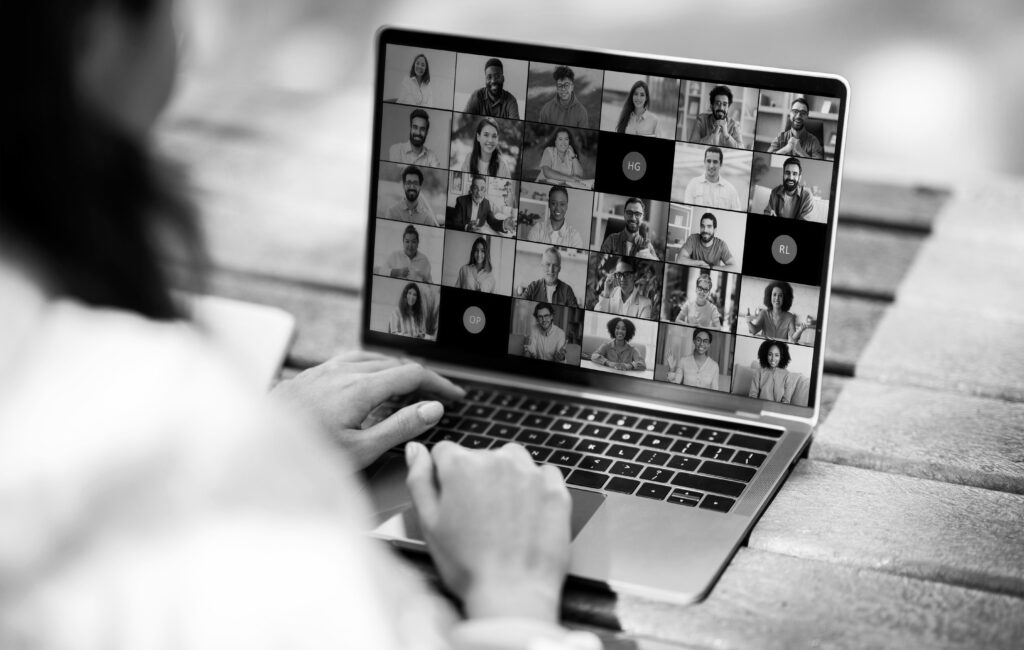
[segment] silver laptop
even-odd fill
[[[848,84],[837,76],[611,52],[594,52],[385,28],[379,33],[362,338],[364,346],[417,357],[470,389],[423,441],[451,440],[476,449],[521,442],[538,462],[558,465],[574,495],[571,576],[626,592],[685,604],[705,597],[809,443],[819,412],[824,347],[848,98]],[[370,483],[380,520],[377,534],[403,546],[423,548],[404,485],[405,463],[397,452],[373,466]]]

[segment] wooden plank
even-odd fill
[[[922,233],[928,233],[938,213],[950,194],[948,190],[925,186],[909,187],[902,185],[844,179],[839,214],[840,223],[860,223]]]
[[[1024,496],[837,465],[804,459],[798,465],[752,533],[749,542],[751,547],[801,558],[818,560],[1018,596],[1024,595]]]
[[[1020,441],[1024,427],[1024,404],[979,398],[909,387],[887,385],[858,379],[846,383],[828,419],[816,432],[810,452],[810,458],[851,466],[1020,494],[1024,494],[1024,444]]]
[[[923,238],[920,234],[895,231],[839,222],[834,262],[833,285],[833,294],[843,294],[872,297],[891,301],[895,297],[896,290],[921,247]]]
[[[938,240],[979,242],[985,244],[996,243],[1015,246],[1020,250],[1024,245],[1024,219],[1021,214],[1024,209],[1024,182],[1019,178],[1006,177],[1002,178],[990,177],[985,180],[967,186],[956,188],[951,199],[944,207],[934,226],[934,238]]]
[[[830,302],[829,323],[825,347],[825,360],[826,372],[849,375],[853,374],[865,347],[882,319],[888,303],[837,295],[833,295]]]

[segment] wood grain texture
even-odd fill
[[[753,532],[749,542],[752,548],[803,558],[871,569],[894,574],[1024,597],[1024,496],[855,468],[806,459],[797,466]]]
[[[887,385],[855,378],[845,383],[827,420],[817,429],[810,452],[810,458],[846,465],[935,480],[1024,494],[1024,404],[908,387]]]
[[[840,219],[837,233],[833,279],[833,294],[862,295],[890,301],[894,298],[897,288],[913,261],[923,241],[922,234],[886,230],[845,223]]]
[[[837,372],[841,374],[852,374],[868,342],[884,316],[887,303],[839,295],[833,295],[830,302],[829,323],[825,346],[825,357],[826,371]]]
[[[844,179],[839,214],[840,222],[870,224],[878,226],[923,233],[929,232],[941,207],[951,194],[948,190],[926,186],[910,187],[904,185],[848,180]]]

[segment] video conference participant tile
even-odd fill
[[[478,232],[482,234],[514,237],[517,225],[518,182],[510,179],[484,176],[465,172],[451,172],[448,190],[445,218],[446,228],[462,231]]]
[[[729,392],[732,386],[734,335],[698,326],[685,326],[673,324],[662,324],[659,331],[657,363],[655,369],[655,380],[725,392]]]
[[[440,281],[442,285],[507,296],[511,295],[516,244],[515,240],[469,232],[448,231],[444,240],[444,266]]]
[[[528,65],[527,61],[481,55],[459,53],[457,57],[454,105],[456,111],[512,120],[522,120],[525,105]]]
[[[735,211],[746,211],[750,179],[752,154],[748,151],[724,148],[711,145],[701,145],[685,143],[676,143],[674,153],[674,164],[670,198],[674,202]]]
[[[745,335],[775,339],[806,346],[813,346],[819,334],[818,321],[820,297],[819,287],[749,276],[744,278],[739,305],[741,316],[736,325],[736,332]]]
[[[666,255],[666,261],[704,268],[738,272],[742,272],[742,267],[747,215],[739,212],[674,203],[670,205]]]
[[[585,289],[588,259],[587,251],[536,243],[518,242],[515,266],[513,296],[518,298],[576,307],[581,304]]]
[[[599,193],[595,196],[589,248],[600,252],[661,261],[664,257],[668,222],[669,203],[651,200],[641,197]]]
[[[840,103],[837,98],[769,90],[761,90],[756,129],[755,150],[807,158],[833,160],[836,153],[835,148],[838,130]]]
[[[519,199],[519,227],[518,236],[521,240],[575,248],[585,248],[589,237],[593,212],[594,193],[584,190],[534,183],[523,182]]]
[[[438,286],[425,283],[374,275],[371,286],[370,330],[416,339],[431,341],[436,340],[438,332],[438,316],[440,308],[440,294]]]
[[[423,167],[448,168],[448,162],[452,112],[385,103],[382,108],[382,121],[380,159],[398,163],[413,164]]]
[[[461,353],[499,358],[504,356],[507,343],[508,326],[511,301],[508,297],[448,287],[441,287],[441,295],[444,306],[439,318],[437,341],[441,344],[456,349]]]
[[[811,222],[782,219],[764,216],[748,215],[743,260],[744,275],[772,278],[809,285],[820,286],[822,282],[824,251],[827,229],[825,225]]]
[[[549,303],[523,300],[513,300],[507,352],[509,355],[575,366],[579,366],[581,359],[582,330],[584,318],[584,310]]]
[[[586,309],[636,318],[657,319],[661,309],[664,266],[663,262],[614,255],[591,253],[587,282]]]
[[[449,163],[452,170],[474,173],[487,176],[509,178],[519,178],[520,174],[519,168],[523,134],[523,121],[504,119],[460,113],[454,113],[452,122],[451,151]]]
[[[585,312],[581,368],[643,379],[653,379],[656,353],[658,322],[594,312]]]
[[[624,134],[673,140],[675,135],[675,127],[679,96],[680,83],[678,79],[613,71],[607,71],[604,77],[601,123],[601,130]]]
[[[737,336],[734,360],[732,393],[751,397],[763,400],[807,406],[811,389],[810,380],[812,373],[813,348],[794,345],[779,341]]]
[[[596,170],[595,189],[602,192],[630,195],[665,201],[670,198],[673,169],[674,145],[672,141],[601,131],[598,138],[599,157]]]
[[[833,162],[782,155],[773,155],[765,153],[755,153],[753,158],[749,212],[760,215],[826,223],[832,196],[832,186]]]
[[[664,299],[662,303],[661,320],[730,332],[735,330],[737,317],[741,282],[741,275],[690,267],[668,264],[665,269],[664,284]]]
[[[759,89],[721,84],[716,82],[684,81],[682,85],[676,139],[693,143],[751,150],[754,142]]]
[[[530,62],[527,94],[526,121],[588,129],[599,129],[604,71],[550,63]]]
[[[444,243],[444,230],[437,228],[378,218],[375,223],[373,259],[373,273],[390,277],[434,284],[439,283]]]
[[[593,189],[595,180],[598,155],[598,132],[589,130],[559,126],[527,123],[525,129],[522,179],[584,189]]]
[[[447,110],[451,110],[454,90],[456,56],[454,52],[388,44],[386,51],[384,78],[384,101]]]
[[[417,224],[438,227],[442,227],[444,223],[445,194],[447,190],[448,174],[443,170],[398,163],[382,162],[379,169],[376,213],[377,217]]]

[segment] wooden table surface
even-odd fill
[[[1024,181],[991,178],[981,184],[939,188],[863,182],[846,177],[841,202],[823,393],[823,417],[810,448],[705,602],[686,607],[567,586],[563,615],[567,625],[599,632],[609,648],[764,648],[833,647],[1024,648]],[[298,318],[298,336],[287,361],[294,372],[357,342],[370,144],[365,130],[351,130],[350,115],[367,124],[371,105],[369,94],[306,95],[259,87],[192,80],[159,131],[160,148],[189,165],[214,260],[210,293],[283,307]]]

